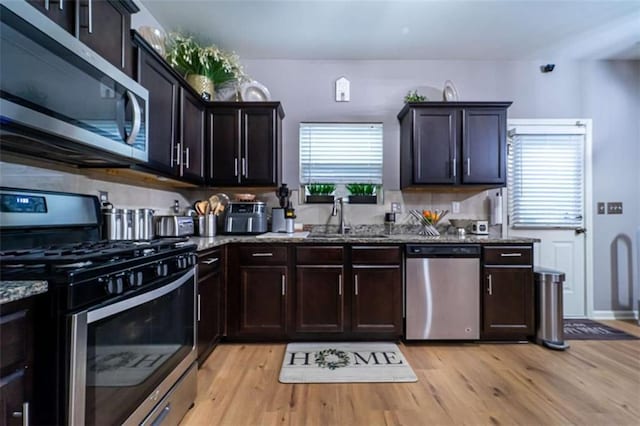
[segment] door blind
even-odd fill
[[[382,123],[300,123],[299,135],[300,151],[300,181],[304,184],[318,182],[324,182],[341,184],[346,183],[367,183],[382,184],[382,171],[383,127]]]
[[[583,225],[583,193],[584,135],[578,134],[516,134],[511,137],[508,167],[508,180],[510,223],[512,227],[573,228]]]

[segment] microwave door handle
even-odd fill
[[[125,142],[129,145],[133,145],[136,139],[141,127],[141,109],[138,101],[136,97],[132,92],[127,90],[126,95],[131,104],[133,108],[133,126],[130,134],[126,137]]]

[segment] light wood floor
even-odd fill
[[[223,344],[218,346],[198,373],[198,393],[196,403],[183,420],[182,425],[393,425],[546,425],[567,424],[590,425],[640,425],[640,340],[614,341],[570,341],[571,348],[565,352],[552,351],[533,344],[421,344],[401,345],[402,351],[418,376],[418,383],[371,384],[279,384],[278,378],[285,344]],[[640,327],[631,322],[605,321],[610,325],[640,336]]]

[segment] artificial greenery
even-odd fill
[[[336,190],[336,185],[331,183],[311,183],[306,185],[307,190],[310,195],[330,195]]]
[[[351,195],[368,195],[370,196],[375,195],[378,185],[370,183],[352,183],[346,185],[347,190],[349,191]]]
[[[179,72],[184,75],[193,74],[206,76],[213,81],[216,86],[232,81],[243,81],[248,79],[244,72],[242,67],[239,62],[239,57],[234,53],[230,53],[220,49],[214,45],[203,47],[194,40],[192,36],[187,36],[176,33],[172,33],[169,38],[168,47],[166,57],[167,61]]]
[[[404,100],[406,102],[422,102],[427,100],[426,96],[418,94],[417,90],[412,91],[414,92],[409,91],[405,97]]]

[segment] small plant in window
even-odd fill
[[[350,192],[349,201],[350,203],[355,204],[361,203],[364,204],[375,204],[377,201],[377,193],[379,185],[370,183],[352,183],[346,185],[346,189]]]
[[[412,92],[410,90],[404,98],[405,103],[412,102],[422,102],[427,101],[427,100],[426,96],[418,94],[417,89]]]
[[[334,199],[334,195],[333,194],[336,188],[336,185],[332,183],[311,183],[306,185],[307,194],[307,203],[332,203]]]

